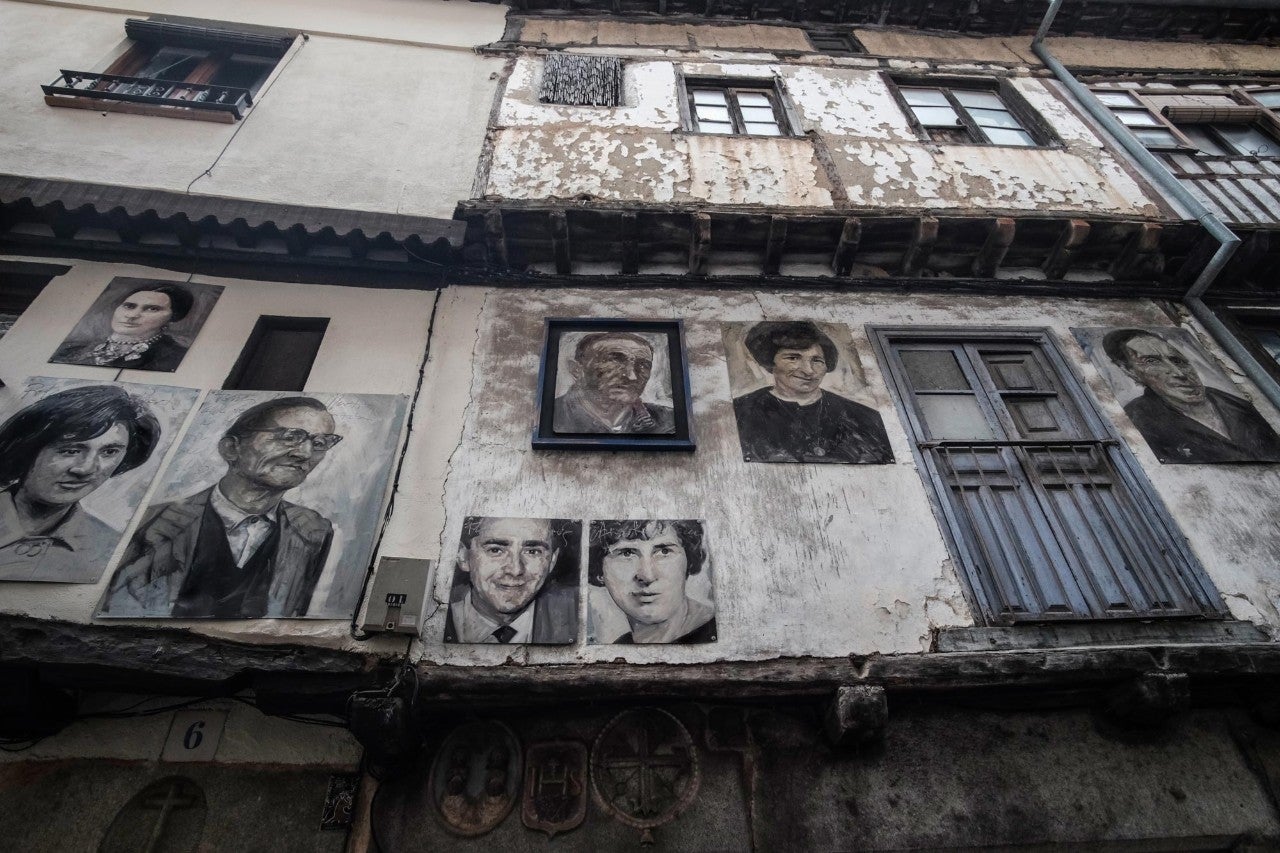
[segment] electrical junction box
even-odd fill
[[[417,636],[421,626],[425,594],[434,569],[434,561],[422,559],[395,557],[383,557],[379,563],[369,595],[365,619],[361,627],[366,633],[387,632]]]

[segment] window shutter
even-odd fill
[[[128,19],[125,24],[126,34],[135,41],[169,46],[230,52],[278,58],[286,52],[299,32],[295,31],[195,19],[164,16],[154,16],[147,19]]]

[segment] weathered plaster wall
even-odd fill
[[[802,28],[795,27],[729,23],[700,25],[696,24],[637,23],[628,21],[564,20],[549,18],[536,18],[524,21],[519,36],[520,41],[555,46],[641,46],[720,49],[746,49],[772,51],[808,51],[813,50]]]
[[[224,285],[224,292],[176,373],[123,370],[118,381],[182,386],[204,389],[221,388],[260,316],[327,317],[329,324],[306,386],[307,391],[413,395],[426,345],[435,293],[307,285],[195,276],[194,281]],[[72,262],[72,271],[52,281],[0,342],[0,376],[8,387],[0,390],[6,409],[28,376],[56,376],[113,381],[116,369],[45,363],[52,353],[110,280],[117,276],[150,277],[181,281],[185,278],[171,272],[126,265]],[[112,573],[108,569],[97,584],[3,583],[0,587],[0,611],[87,623]],[[198,632],[241,640],[290,640],[356,647],[349,635],[349,620],[261,620],[238,622],[163,620],[166,627],[189,627]],[[403,483],[406,503],[413,504],[430,484],[407,480]],[[380,641],[358,647],[372,652],[403,647],[402,641]],[[389,536],[383,553],[401,554],[399,540]],[[343,567],[363,575],[367,566]],[[412,528],[413,522],[407,518],[401,525]],[[132,524],[121,541],[128,542]],[[386,451],[398,455],[398,447]]]
[[[1149,302],[888,296],[832,293],[660,291],[647,294],[595,291],[502,291],[441,303],[435,327],[449,342],[446,394],[455,406],[460,372],[470,357],[470,394],[460,443],[450,430],[430,437],[422,453],[446,469],[440,568],[434,590],[438,607],[414,653],[431,662],[497,664],[509,657],[533,663],[611,660],[676,662],[923,651],[935,627],[972,624],[956,573],[931,512],[906,439],[863,328],[864,324],[1048,326],[1133,449],[1235,616],[1280,626],[1274,567],[1280,540],[1272,515],[1280,480],[1276,466],[1161,466],[1154,458],[1071,337],[1070,326],[1170,323],[1163,311]],[[504,515],[581,518],[705,518],[715,572],[719,642],[703,646],[667,647],[586,646],[548,647],[445,646],[440,642],[456,544],[465,515]],[[532,451],[529,444],[544,316],[683,317],[686,326],[699,448],[695,453],[603,453]],[[898,461],[886,466],[767,465],[742,462],[732,411],[719,322],[805,317],[850,325]],[[1258,407],[1277,424],[1276,413],[1259,401]]]
[[[48,107],[39,86],[54,81],[60,69],[100,70],[124,39],[125,14],[0,0],[0,29],[5,47],[0,63],[7,84],[0,96],[0,167],[5,173],[132,186],[256,200],[449,218],[458,200],[469,195],[502,62],[461,49],[336,35],[315,35],[295,48],[244,119],[231,125],[171,118],[114,113],[105,101],[101,112]],[[434,17],[443,33],[477,39],[465,46],[484,43],[502,35],[501,7],[462,3],[402,4],[402,17],[410,17],[408,6],[425,6],[412,18],[420,28]],[[230,9],[178,9],[167,3],[157,12],[225,17],[230,20],[306,29],[311,17],[300,5],[260,4],[275,10],[268,16],[247,13],[255,4],[234,3]],[[352,12],[327,23],[349,21],[356,32],[363,17]]]
[[[1280,47],[1256,44],[1231,44],[1147,42],[1075,37],[1055,37],[1046,42],[1052,54],[1070,68],[1146,69],[1180,71],[1246,73],[1251,71],[1272,74],[1280,64]]]
[[[824,208],[833,206],[832,172],[822,166],[817,146],[829,152],[835,177],[852,206],[863,209],[1008,212],[1043,210],[1084,214],[1159,216],[1159,207],[1043,80],[1020,77],[1013,82],[1020,94],[1057,132],[1064,146],[1028,149],[979,145],[939,145],[919,140],[879,70],[811,65],[686,62],[635,59],[626,65],[624,106],[615,109],[554,106],[537,102],[542,59],[526,56],[516,61],[499,111],[485,196],[517,199],[589,199]],[[797,112],[804,138],[719,137],[681,131],[676,68],[689,75],[759,79],[768,87],[776,73]]]

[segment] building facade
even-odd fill
[[[1275,631],[1280,627],[1280,319],[1272,238],[1280,218],[1280,93],[1273,13],[1257,4],[1085,3],[373,3],[345,9],[269,3],[163,4],[128,13],[101,3],[0,2],[6,74],[0,153],[0,646],[3,824],[23,849],[301,850],[570,849],[1270,849],[1280,843]]]

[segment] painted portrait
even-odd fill
[[[562,519],[469,516],[464,520],[452,583],[444,637],[445,643],[566,644],[576,642],[578,631],[578,593],[581,571],[580,546],[582,522]]]
[[[839,325],[798,320],[722,324],[734,410],[743,457],[747,462],[782,463],[861,464],[892,463],[893,456],[881,416],[868,389],[847,328]]]
[[[143,618],[348,618],[356,605],[375,544],[406,409],[404,396],[240,391],[212,391],[202,404],[122,555],[99,609],[99,616]]]
[[[88,383],[82,380],[31,378],[9,413],[0,419],[0,581],[91,583],[98,582],[154,477],[166,452],[199,394],[193,389],[127,384]]]
[[[539,391],[539,407],[534,438],[534,447],[560,446],[617,448],[693,449],[688,412],[688,379],[681,324],[677,321],[575,320],[548,320]]]
[[[590,522],[588,561],[590,642],[598,644],[696,644],[714,642],[717,637],[711,563],[705,539],[705,523],[695,520],[603,520]]]
[[[112,280],[49,359],[53,363],[168,372],[176,371],[222,293],[222,286],[196,283],[121,277]]]
[[[1160,462],[1168,464],[1209,464],[1280,461],[1280,437],[1187,331],[1170,327],[1073,328],[1076,338],[1112,388],[1128,416]]]

